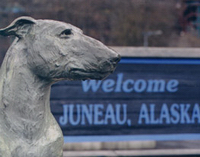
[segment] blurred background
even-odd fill
[[[39,19],[53,19],[67,22],[81,28],[85,34],[95,38],[110,46],[139,46],[162,47],[199,47],[200,43],[200,28],[199,23],[200,21],[197,15],[199,8],[199,2],[195,0],[195,5],[191,6],[187,5],[193,1],[189,0],[116,0],[43,0],[9,0],[3,1],[1,0],[0,7],[0,28],[6,27],[6,26],[17,17],[22,16],[30,16]],[[0,62],[10,43],[9,38],[7,41],[1,37],[0,40],[1,53]]]

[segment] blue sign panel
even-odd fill
[[[118,141],[141,140],[185,140],[200,139],[200,59],[179,59],[145,58],[123,58],[114,73],[104,80],[66,81],[60,82],[52,86],[51,99],[51,104],[52,112],[63,131],[65,142],[101,141]]]

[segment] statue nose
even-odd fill
[[[116,64],[120,61],[121,57],[118,53],[116,56],[111,59],[111,62],[115,64]]]

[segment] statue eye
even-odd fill
[[[71,29],[67,29],[63,31],[60,35],[62,37],[68,37],[73,34]]]

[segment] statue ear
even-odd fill
[[[6,28],[0,29],[0,35],[4,36],[8,36],[13,35],[19,38],[23,38],[27,33],[31,27],[32,25],[36,23],[36,20],[30,17],[20,17],[16,19],[8,26]]]

